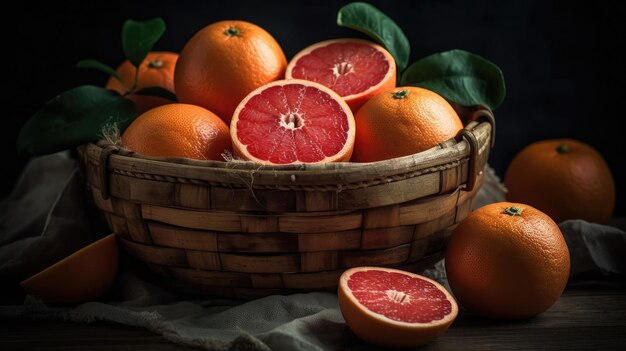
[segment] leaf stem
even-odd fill
[[[395,99],[402,99],[406,98],[409,94],[409,91],[405,89],[401,90],[392,92],[392,97]]]
[[[523,208],[518,207],[514,206],[512,206],[504,209],[504,213],[508,215],[515,216],[521,216],[522,212],[523,212]]]
[[[123,95],[124,97],[129,95],[135,92],[136,88],[137,89],[139,77],[139,67],[135,67],[136,69],[135,76],[133,84],[129,90]]]
[[[564,154],[569,152],[570,150],[569,146],[566,144],[561,144],[557,146],[556,151],[560,154]]]

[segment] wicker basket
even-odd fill
[[[472,200],[481,184],[482,174],[493,140],[494,123],[491,111],[480,109],[472,112],[471,120],[457,137],[429,150],[409,156],[367,164],[345,163],[269,167],[247,162],[224,162],[144,157],[102,142],[84,145],[79,150],[95,205],[102,211],[111,230],[116,233],[125,249],[176,288],[193,292],[249,298],[301,291],[336,289],[340,274],[349,267],[368,265],[396,267],[412,271],[423,269],[441,258],[449,234],[456,224],[470,213]]]

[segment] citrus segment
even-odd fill
[[[429,342],[446,331],[458,314],[458,306],[450,294],[444,287],[432,280],[416,274],[394,269],[375,267],[356,267],[348,270],[341,275],[339,286],[339,304],[347,324],[353,332],[366,341],[384,347],[415,347]]]
[[[47,303],[69,305],[76,304],[99,298],[107,292],[113,284],[117,275],[119,262],[119,252],[115,234],[111,234],[85,247],[51,266],[23,281],[20,284],[28,293],[41,299]]]
[[[382,47],[372,42],[356,39],[336,39],[321,42],[305,48],[294,57],[287,66],[286,78],[303,79],[316,82],[328,87],[343,97],[354,113],[368,100],[381,92],[395,87],[396,73],[395,62],[390,54]]]
[[[314,163],[340,161],[348,161],[351,155],[355,134],[354,118],[349,108],[336,93],[319,84],[301,80],[284,80],[268,84],[254,91],[243,100],[235,111],[231,124],[231,135],[235,154],[247,160],[272,164]]]

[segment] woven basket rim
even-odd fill
[[[149,156],[138,153],[128,149],[121,145],[117,145],[105,140],[99,140],[94,143],[88,143],[88,145],[94,145],[102,149],[111,148],[111,152],[117,155],[138,159],[182,165],[231,170],[243,170],[261,172],[267,171],[276,172],[286,171],[290,173],[297,172],[341,172],[345,171],[350,172],[357,170],[369,169],[378,167],[386,169],[393,168],[388,166],[395,166],[408,163],[415,164],[415,157],[425,155],[432,153],[436,153],[440,150],[454,145],[461,141],[459,137],[453,137],[429,149],[413,154],[390,159],[372,162],[339,162],[317,163],[299,163],[279,165],[262,164],[251,161],[236,159],[226,161],[214,160],[205,160],[177,157],[163,157]]]
[[[107,162],[107,171],[133,177],[179,183],[213,184],[223,186],[244,187],[257,189],[312,190],[340,191],[343,189],[362,188],[453,168],[470,159],[471,149],[469,142],[459,135],[432,148],[415,154],[377,162],[363,163],[344,162],[338,163],[282,165],[262,165],[247,161],[218,161],[155,157],[142,155],[101,140],[95,144],[91,143],[82,146],[82,151],[98,155],[101,161]],[[479,122],[472,121],[463,129],[477,135],[479,151],[490,147],[491,124],[485,121]]]

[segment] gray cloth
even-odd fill
[[[283,296],[276,295],[247,302],[223,299],[211,299],[191,301],[178,301],[169,293],[126,272],[120,277],[117,288],[128,292],[128,301],[93,302],[85,303],[74,308],[57,308],[46,305],[31,297],[27,297],[24,306],[1,307],[0,312],[9,318],[54,319],[77,322],[90,322],[102,320],[145,328],[177,343],[199,347],[209,350],[325,350],[336,349],[338,345],[353,345],[359,341],[346,331],[345,323],[338,308],[336,295],[329,293],[312,293]]]
[[[571,269],[571,275],[575,275],[592,271],[596,271],[606,275],[611,274],[626,274],[626,232],[613,226],[595,224],[580,220],[568,220],[558,224],[563,233],[570,252],[570,258],[572,262]],[[622,224],[614,223],[616,226]]]
[[[338,307],[336,294],[326,292],[317,292],[284,296],[275,295],[252,301],[245,301],[217,298],[186,300],[144,280],[131,269],[121,273],[111,295],[106,301],[85,303],[73,308],[52,307],[30,296],[20,306],[0,306],[0,318],[55,319],[78,322],[107,321],[145,328],[177,343],[213,350],[332,350],[341,349],[364,350],[375,349],[360,340],[348,330]],[[37,272],[107,233],[97,228],[88,214],[82,177],[75,162],[65,152],[34,159],[26,168],[12,194],[0,203],[0,275],[3,280],[19,281]],[[572,274],[594,271],[609,274],[626,272],[626,233],[616,228],[577,220],[562,222],[560,226],[570,249],[572,260]],[[488,168],[483,186],[474,202],[474,207],[504,200],[505,190],[492,170]],[[443,261],[422,273],[442,283],[448,288]]]
[[[63,152],[34,159],[27,165],[10,195],[0,202],[0,279],[5,280],[22,279],[36,273],[92,242],[99,236],[90,222],[84,204],[85,188],[75,160],[69,157],[69,153]]]

